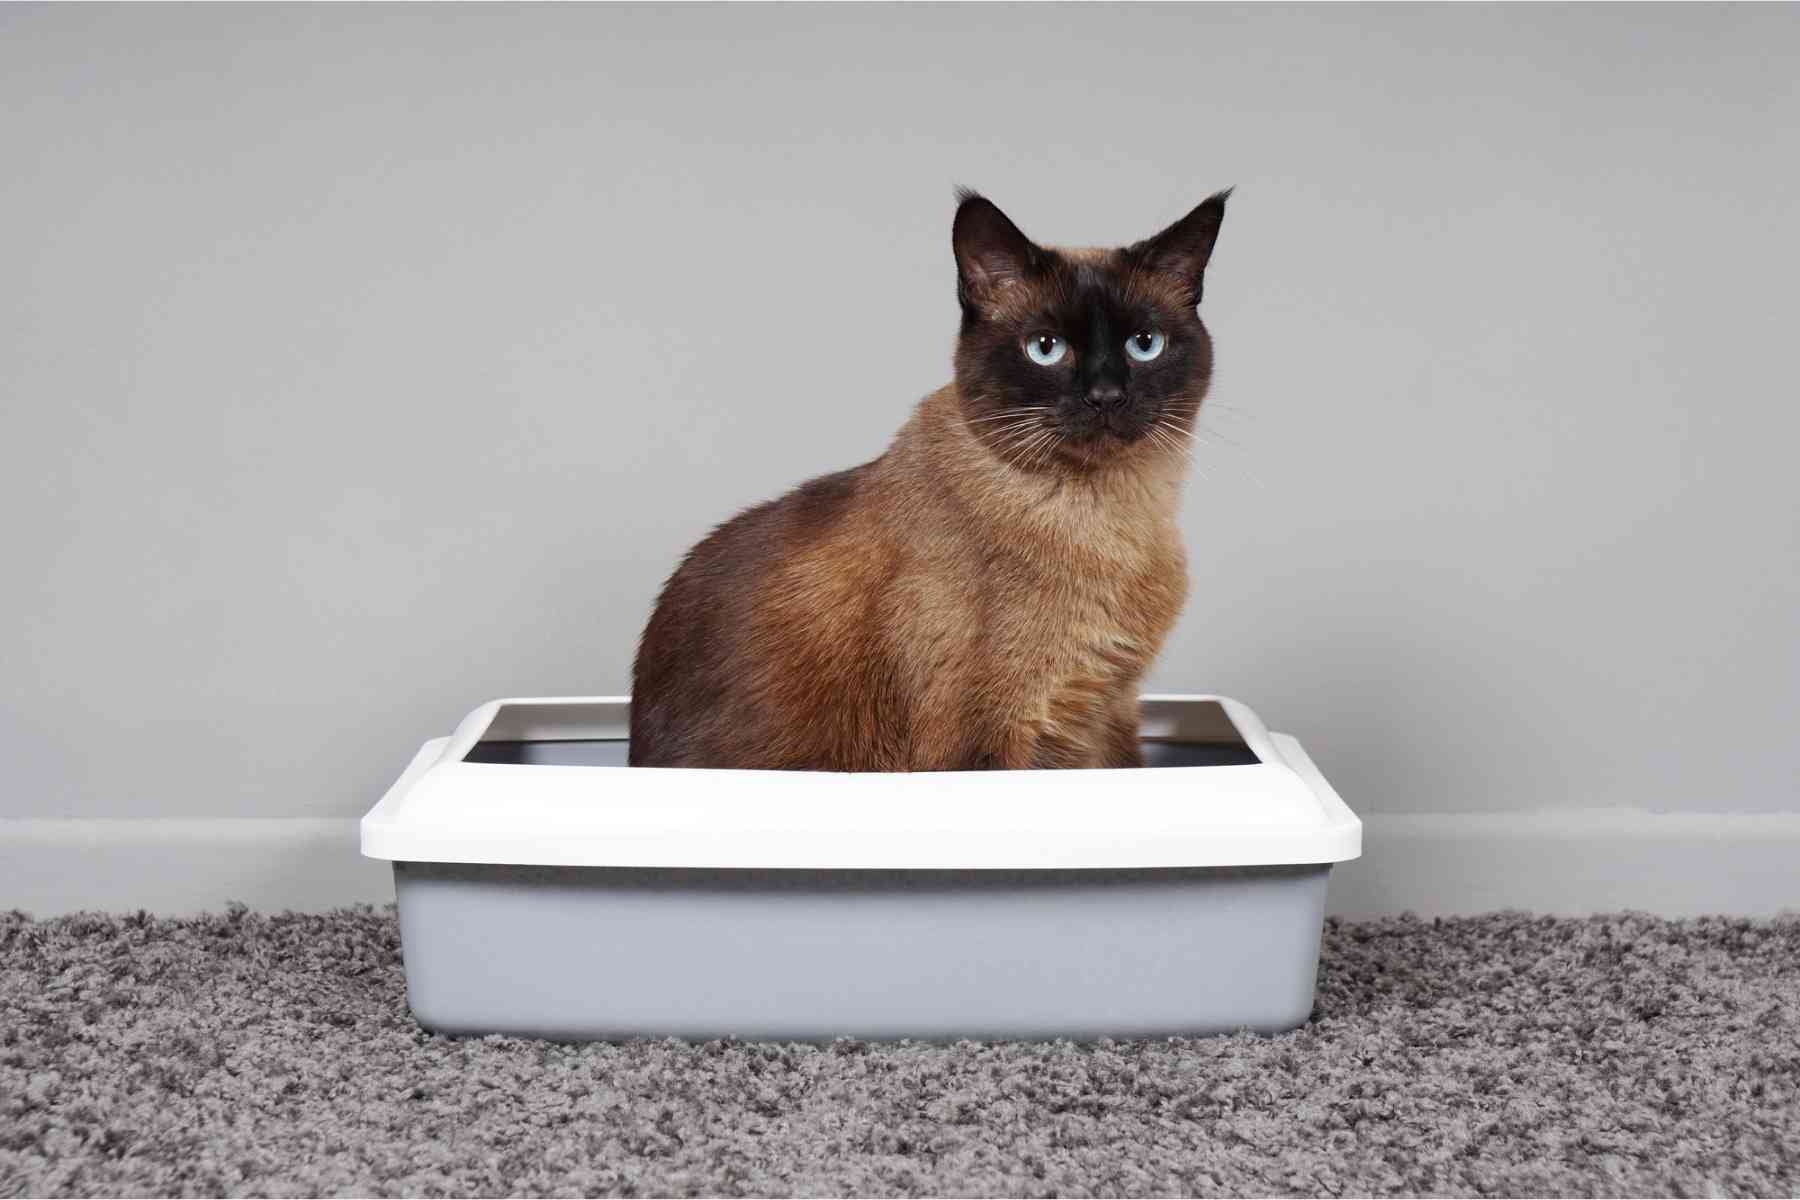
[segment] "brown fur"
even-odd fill
[[[1123,252],[1058,252],[1058,274],[1000,280],[965,271],[967,318],[957,360],[958,380],[924,399],[881,458],[812,482],[723,524],[691,551],[665,588],[641,642],[633,684],[632,761],[637,765],[858,770],[915,770],[1120,766],[1138,763],[1136,689],[1183,605],[1187,582],[1176,518],[1187,445],[1171,438],[1057,442],[1029,462],[1009,454],[1006,436],[983,422],[996,400],[967,393],[984,382],[980,348],[1016,339],[1085,269],[1114,271],[1121,292],[1193,326],[1181,330],[1198,357],[1165,408],[1192,420],[1211,371],[1210,348],[1180,274],[1152,268],[1147,244]]]

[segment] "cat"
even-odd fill
[[[1140,766],[1137,689],[1187,595],[1186,561],[1175,521],[1191,432],[1213,372],[1213,342],[1197,311],[1230,190],[1213,195],[1156,236],[1117,250],[1062,249],[1034,244],[991,200],[961,190],[951,232],[961,316],[951,383],[925,397],[880,458],[809,482],[722,524],[689,552],[661,591],[635,660],[628,760],[635,766],[890,771]]]

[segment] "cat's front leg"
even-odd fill
[[[1101,738],[1101,766],[1119,768],[1144,766],[1140,738],[1141,718],[1135,681],[1116,695],[1108,706]]]
[[[966,750],[956,770],[1019,770],[1041,765],[1038,761],[1041,739],[1036,728],[1017,725],[1005,728],[977,742]]]

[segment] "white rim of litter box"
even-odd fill
[[[506,865],[771,869],[1107,869],[1320,864],[1359,857],[1362,826],[1294,738],[1269,732],[1249,707],[1223,696],[1149,695],[1142,698],[1144,737],[1180,741],[1184,716],[1201,704],[1220,703],[1260,760],[1257,764],[1129,769],[884,773],[786,772],[464,762],[468,750],[481,740],[625,739],[628,729],[628,697],[554,697],[495,700],[468,714],[451,737],[430,740],[361,824],[362,854],[385,860]]]

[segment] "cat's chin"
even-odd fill
[[[1063,435],[1063,442],[1080,446],[1095,445],[1129,445],[1141,440],[1145,435],[1144,429],[1140,428],[1117,429],[1107,426],[1096,429],[1070,433]]]
[[[1149,431],[1155,420],[1140,416],[1116,413],[1103,415],[1091,415],[1071,420],[1066,418],[1060,423],[1059,436],[1061,442],[1080,451],[1118,450],[1140,444],[1149,438]]]
[[[1146,430],[1130,430],[1120,431],[1108,428],[1061,435],[1058,440],[1054,460],[1060,465],[1079,470],[1086,470],[1124,460],[1140,452],[1151,443]]]

